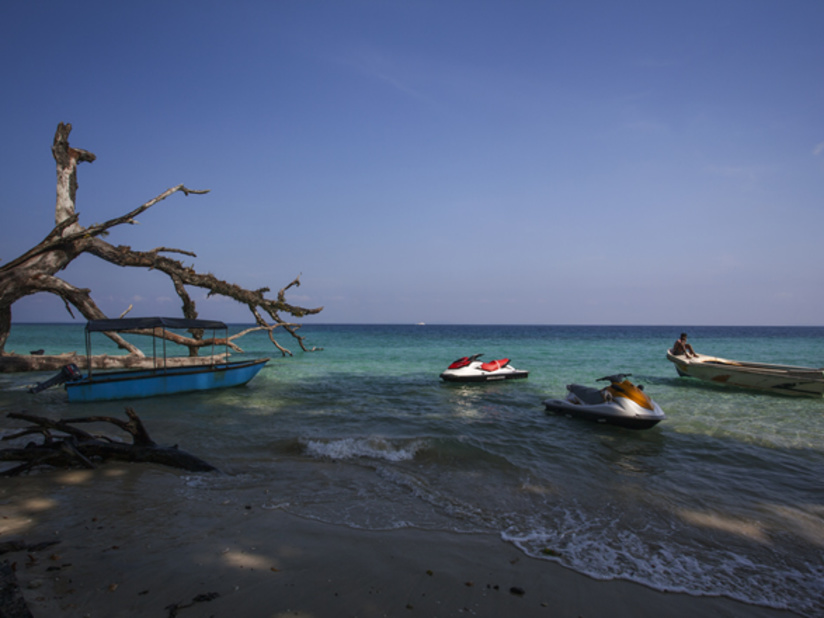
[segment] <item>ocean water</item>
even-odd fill
[[[284,358],[260,332],[239,340],[246,356],[270,355],[273,359],[248,386],[219,392],[110,403],[68,405],[62,388],[31,396],[25,389],[46,374],[0,374],[0,430],[13,426],[6,413],[21,410],[52,416],[119,415],[126,404],[135,408],[157,443],[174,444],[217,465],[221,474],[181,474],[176,500],[235,501],[343,525],[369,529],[418,528],[495,534],[534,558],[555,562],[598,579],[627,579],[659,590],[723,596],[811,616],[824,615],[824,399],[794,398],[723,388],[679,377],[664,355],[683,327],[305,325],[300,333],[323,351],[303,353],[288,336],[278,339],[296,355]],[[567,382],[593,383],[600,376],[627,371],[667,413],[667,419],[651,430],[635,431],[545,414],[541,400],[563,396]],[[696,350],[722,357],[824,367],[824,328],[695,327],[686,329]],[[477,353],[489,360],[508,356],[516,368],[530,370],[529,379],[485,384],[443,383],[437,375],[455,358]],[[82,325],[15,325],[6,349],[21,352],[43,348],[49,353],[84,349]]]

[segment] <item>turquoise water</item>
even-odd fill
[[[213,501],[238,500],[339,524],[372,529],[407,527],[495,533],[533,557],[557,562],[598,579],[629,579],[657,589],[723,596],[815,616],[824,611],[824,399],[789,398],[706,385],[678,376],[664,355],[682,327],[470,326],[357,326],[311,325],[302,329],[307,345],[325,349],[305,354],[287,337],[278,339],[296,354],[284,359],[259,332],[240,340],[246,356],[270,355],[272,360],[249,386],[225,391],[119,403],[70,406],[59,388],[32,397],[25,388],[46,375],[0,374],[0,402],[3,414],[19,410],[64,417],[91,414],[118,415],[125,404],[135,407],[157,442],[175,444],[214,463],[224,474],[181,477],[180,499]],[[596,377],[628,371],[665,410],[668,419],[648,431],[633,431],[545,414],[541,400],[563,396],[567,382],[594,383]],[[695,327],[686,329],[697,351],[729,358],[824,367],[824,328]],[[481,352],[487,360],[509,356],[514,367],[531,371],[528,380],[468,385],[442,383],[437,376],[454,358]],[[15,325],[6,350],[59,352],[84,349],[82,326]]]

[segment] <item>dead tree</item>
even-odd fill
[[[216,471],[212,465],[192,455],[178,449],[176,445],[171,447],[159,446],[152,440],[140,419],[133,409],[126,408],[127,421],[106,416],[96,416],[58,420],[22,413],[9,413],[7,417],[29,422],[32,426],[2,437],[2,441],[18,440],[33,434],[42,436],[43,443],[29,442],[25,447],[0,449],[0,462],[24,462],[19,465],[0,472],[0,476],[16,476],[40,466],[63,468],[79,467],[92,469],[97,467],[97,463],[112,460],[132,462],[154,463],[195,472]],[[101,434],[92,434],[73,425],[89,423],[108,423],[114,425],[131,436],[131,443],[116,440]]]
[[[119,266],[144,268],[162,272],[170,278],[181,301],[184,318],[198,318],[195,304],[187,290],[187,286],[207,289],[208,296],[219,295],[231,298],[247,306],[256,326],[230,338],[235,339],[254,330],[266,330],[273,344],[285,355],[292,355],[291,351],[279,344],[272,332],[279,327],[287,331],[305,352],[304,337],[298,334],[299,324],[283,319],[283,314],[298,318],[319,313],[323,307],[310,309],[290,304],[286,301],[286,293],[291,287],[300,285],[299,276],[279,291],[276,299],[265,298],[269,288],[250,290],[208,274],[203,274],[164,254],[173,253],[196,257],[194,253],[175,248],[160,247],[147,251],[139,251],[127,246],[115,246],[102,239],[116,226],[137,223],[135,218],[175,193],[187,195],[208,193],[204,190],[190,190],[182,184],[169,189],[132,211],[103,223],[84,227],[80,225],[75,209],[77,188],[77,166],[84,162],[93,162],[96,158],[93,153],[70,147],[68,138],[72,128],[70,124],[59,123],[51,149],[57,166],[57,197],[55,211],[55,226],[42,241],[22,255],[0,266],[0,361],[7,360],[13,362],[0,363],[0,371],[43,369],[43,360],[26,362],[34,357],[7,358],[5,347],[12,325],[12,305],[23,297],[42,292],[54,294],[62,299],[67,310],[74,318],[73,307],[87,319],[102,319],[107,318],[91,297],[91,289],[75,287],[57,275],[80,255],[87,253]],[[191,337],[178,338],[178,342],[189,347],[190,356],[196,356],[200,347],[212,344],[212,340],[204,340],[201,333],[193,332]],[[140,350],[115,333],[109,333],[109,337],[133,357],[144,356]]]

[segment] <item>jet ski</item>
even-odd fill
[[[485,362],[478,360],[483,354],[476,354],[469,357],[462,357],[453,362],[440,376],[444,381],[465,382],[481,382],[527,378],[529,371],[518,370],[509,365],[510,359],[506,358]]]
[[[604,377],[597,380],[610,382],[609,386],[601,389],[577,384],[566,385],[567,395],[565,399],[548,399],[543,402],[548,412],[635,429],[644,429],[651,428],[666,417],[661,408],[643,391],[643,387],[635,385],[627,379],[632,374],[618,374]]]

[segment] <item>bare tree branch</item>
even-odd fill
[[[196,253],[187,250],[165,247],[144,251],[110,244],[103,239],[116,226],[137,223],[136,218],[176,193],[202,195],[209,190],[192,190],[181,184],[170,188],[128,213],[88,227],[81,227],[75,210],[77,190],[77,166],[83,162],[93,162],[97,157],[92,153],[69,146],[70,124],[59,123],[52,147],[52,152],[57,165],[57,198],[55,210],[55,226],[39,244],[0,267],[0,357],[5,355],[5,346],[12,323],[12,305],[18,300],[34,293],[47,292],[59,296],[72,316],[74,307],[87,319],[102,319],[106,317],[91,297],[91,289],[75,287],[56,275],[81,254],[91,254],[114,265],[160,271],[169,277],[182,304],[182,312],[186,318],[198,317],[196,304],[186,288],[195,287],[207,290],[207,297],[218,295],[230,298],[248,307],[256,325],[255,330],[266,330],[272,343],[286,356],[293,353],[275,341],[274,329],[281,328],[294,338],[304,351],[308,351],[298,330],[301,325],[282,319],[283,313],[298,319],[319,313],[323,308],[306,308],[288,303],[285,292],[300,285],[299,276],[279,291],[276,299],[265,298],[269,288],[250,290],[212,275],[197,272],[194,268],[161,254],[175,253],[196,258]],[[238,335],[225,339],[203,339],[203,332],[192,332],[190,338],[167,332],[162,336],[188,347],[190,356],[196,356],[202,347],[224,341],[237,351],[241,350],[233,341]],[[106,333],[131,356],[143,356],[142,351],[115,333]],[[26,364],[10,362],[9,366],[21,367]]]
[[[7,442],[36,433],[43,435],[43,442],[39,444],[31,442],[23,448],[12,448],[0,449],[0,461],[7,462],[15,461],[24,463],[18,466],[0,472],[0,476],[17,476],[38,466],[95,468],[98,461],[115,460],[134,462],[150,462],[192,471],[216,471],[212,465],[177,448],[159,446],[151,438],[143,423],[133,409],[125,408],[128,421],[106,416],[96,416],[59,420],[23,413],[9,413],[7,417],[24,421],[33,425],[13,435],[3,436],[0,441]],[[94,435],[73,426],[85,423],[107,423],[115,426],[131,436],[131,444],[103,435]]]

